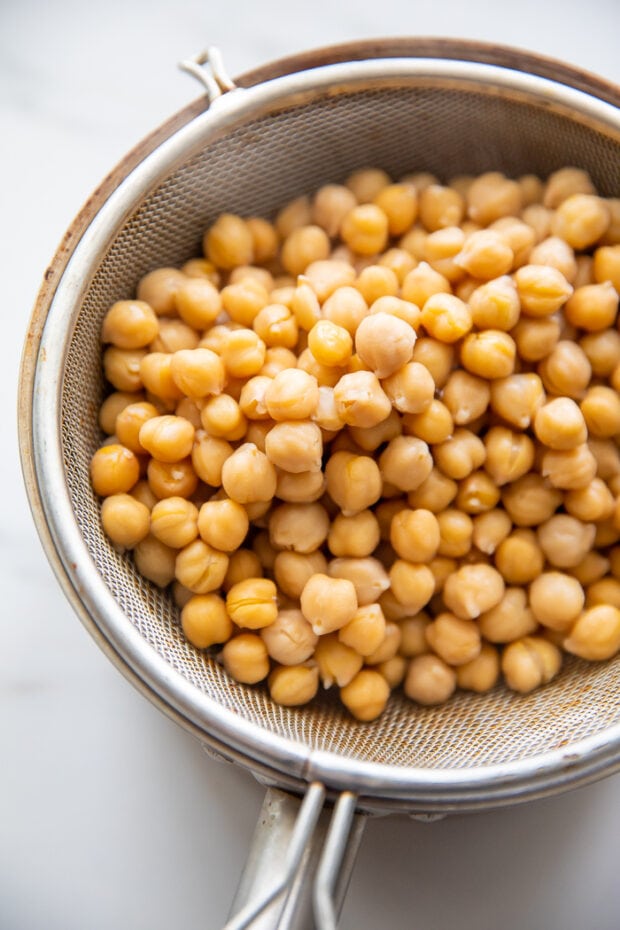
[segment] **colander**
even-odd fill
[[[199,652],[185,642],[172,598],[137,575],[131,560],[115,550],[102,531],[98,504],[89,481],[89,460],[101,440],[96,413],[104,395],[99,338],[101,319],[111,303],[133,293],[139,278],[156,266],[178,264],[199,253],[202,231],[222,211],[268,216],[287,201],[363,166],[381,166],[396,178],[409,171],[431,171],[444,180],[456,174],[500,169],[513,177],[530,171],[543,177],[568,163],[587,169],[603,196],[620,196],[620,90],[595,77],[558,63],[512,49],[445,39],[410,39],[357,43],[308,53],[269,65],[231,82],[214,50],[184,64],[203,80],[207,93],[142,142],[100,186],[67,233],[46,275],[27,337],[21,373],[20,434],[23,467],[33,513],[49,560],[78,615],[109,657],[148,698],[221,757],[241,764],[270,787],[228,927],[307,927],[312,906],[318,928],[333,928],[365,813],[399,811],[426,818],[517,803],[584,784],[620,768],[620,660],[593,665],[570,659],[554,683],[523,698],[500,687],[486,695],[460,694],[443,707],[421,708],[395,694],[385,714],[371,725],[353,721],[328,693],[312,709],[275,706],[265,690],[232,683],[211,654]],[[334,813],[326,839],[326,810]],[[313,893],[307,878],[316,871]]]

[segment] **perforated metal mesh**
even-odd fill
[[[290,198],[328,181],[339,181],[356,166],[380,165],[396,177],[408,171],[430,170],[444,180],[457,173],[473,173],[500,168],[512,176],[531,171],[543,176],[566,163],[587,167],[602,193],[618,196],[618,144],[577,117],[481,88],[478,92],[419,81],[403,88],[375,88],[321,97],[257,118],[210,144],[161,183],[128,219],[90,284],[67,349],[62,405],[62,440],[68,485],[83,538],[106,583],[131,623],[154,649],[193,685],[256,725],[297,741],[355,759],[441,769],[509,762],[562,746],[605,729],[620,718],[620,662],[593,665],[571,660],[554,684],[522,699],[500,687],[484,697],[462,694],[443,707],[425,710],[395,695],[382,719],[369,726],[353,722],[328,695],[312,708],[288,709],[274,705],[262,688],[248,688],[230,681],[214,660],[188,646],[179,630],[177,611],[169,598],[137,575],[130,560],[119,555],[102,534],[98,506],[88,479],[89,460],[101,438],[95,421],[103,394],[99,336],[102,316],[113,301],[132,293],[140,276],[158,265],[176,265],[198,253],[201,235],[207,224],[221,211],[268,215]]]

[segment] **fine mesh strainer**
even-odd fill
[[[49,558],[71,603],[107,654],[139,689],[216,753],[242,764],[267,784],[287,791],[270,793],[235,907],[241,911],[229,927],[243,927],[270,900],[252,926],[306,927],[308,890],[303,878],[315,854],[310,837],[326,797],[337,804],[314,887],[316,926],[332,927],[343,882],[335,888],[339,864],[347,873],[346,839],[355,811],[403,811],[422,816],[495,807],[557,792],[606,775],[620,767],[620,660],[593,665],[571,659],[554,683],[524,698],[499,687],[487,695],[461,694],[444,706],[425,709],[394,695],[385,714],[372,725],[354,722],[328,694],[311,708],[285,708],[272,703],[265,690],[232,683],[211,655],[197,652],[183,640],[173,600],[137,575],[131,561],[118,553],[102,532],[98,504],[89,482],[89,461],[100,440],[96,416],[103,396],[99,334],[102,317],[112,302],[132,294],[140,277],[156,266],[178,264],[199,253],[202,231],[221,211],[267,215],[292,198],[367,165],[382,166],[393,176],[426,169],[442,177],[500,169],[513,177],[530,171],[543,176],[569,163],[587,169],[603,196],[620,196],[620,91],[593,76],[514,50],[449,40],[428,39],[360,43],[297,56],[229,82],[214,52],[185,64],[202,78],[208,93],[149,137],[108,177],[77,218],[50,267],[33,316],[23,358],[20,419],[23,466],[33,512]],[[298,820],[291,820],[292,795],[305,795]],[[284,873],[274,870],[287,836]]]

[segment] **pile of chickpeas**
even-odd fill
[[[424,172],[393,180],[382,169],[363,169],[284,206],[273,221],[224,213],[205,231],[202,257],[145,274],[133,299],[120,300],[107,311],[102,328],[104,373],[112,389],[98,417],[106,438],[92,458],[91,474],[105,532],[117,547],[131,551],[139,573],[161,588],[171,586],[185,636],[198,650],[215,649],[229,676],[245,684],[265,683],[274,702],[292,707],[310,702],[320,688],[335,687],[352,716],[365,722],[379,717],[396,687],[421,706],[446,702],[457,688],[486,693],[502,677],[507,687],[523,694],[555,678],[566,652],[591,661],[608,660],[620,650],[620,335],[617,318],[620,284],[620,200],[600,197],[586,171],[567,166],[543,180],[530,174],[513,180],[496,171],[442,181]]]

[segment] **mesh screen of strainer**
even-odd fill
[[[352,759],[438,769],[512,762],[597,734],[620,719],[620,661],[598,665],[569,661],[553,684],[524,698],[499,687],[489,695],[461,694],[442,707],[424,710],[395,694],[381,719],[371,726],[354,723],[328,694],[311,708],[289,709],[273,705],[263,687],[248,688],[230,681],[211,655],[198,653],[184,641],[178,623],[178,613],[170,598],[137,575],[130,560],[118,554],[102,534],[98,505],[88,478],[89,461],[101,438],[96,415],[103,396],[99,334],[102,316],[113,301],[132,294],[140,276],[158,265],[176,265],[198,253],[202,231],[220,211],[267,215],[292,197],[329,181],[340,181],[355,167],[376,164],[397,177],[408,171],[430,170],[442,178],[500,168],[512,176],[531,171],[543,176],[567,163],[587,167],[602,194],[618,196],[618,144],[600,130],[563,112],[488,90],[419,83],[404,87],[379,87],[321,96],[255,118],[206,146],[159,184],[134,211],[103,258],[84,298],[67,351],[62,398],[61,437],[68,487],[81,534],[104,581],[132,625],[155,651],[193,686],[253,724],[313,748],[331,750]]]

